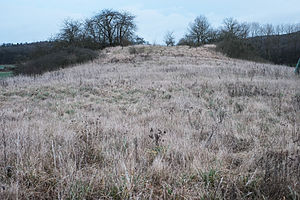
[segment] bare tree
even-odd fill
[[[223,22],[223,26],[221,30],[223,39],[224,38],[243,38],[245,34],[245,32],[242,28],[238,21],[232,18],[225,18]]]
[[[84,39],[94,41],[92,42],[96,43],[100,42],[99,37],[98,38],[97,33],[94,22],[92,19],[86,19],[84,24],[83,33]]]
[[[262,25],[261,29],[262,35],[267,36],[269,36],[274,35],[275,31],[274,26],[271,24],[266,24]]]
[[[220,31],[216,29],[211,28],[208,34],[208,38],[207,43],[213,43],[218,41],[219,39]]]
[[[224,24],[222,31],[228,33],[232,34],[233,35],[237,35],[237,34],[239,31],[239,25],[238,21],[232,18],[227,18],[223,20],[223,26]]]
[[[277,25],[276,25],[274,29],[274,33],[279,36],[280,35],[284,34],[285,33],[284,29],[284,25],[280,24],[279,24]]]
[[[250,35],[250,24],[245,22],[243,23],[242,23],[238,26],[240,26],[240,37],[245,38],[249,37]]]
[[[101,11],[98,15],[97,14],[94,18],[95,27],[97,28],[96,32],[97,31],[99,39],[104,43],[106,43],[111,46],[113,45],[114,39],[114,35],[117,29],[117,22],[119,17],[119,13],[115,11],[106,9],[106,10]]]
[[[260,24],[256,22],[252,22],[250,25],[250,33],[251,37],[255,37],[260,35]]]
[[[225,18],[223,22],[223,26],[221,30],[221,34],[223,37],[230,38],[240,38],[240,39],[249,37],[251,32],[251,24],[244,22],[245,23],[240,23],[236,20],[232,18]]]
[[[65,20],[63,24],[63,28],[62,28],[60,33],[58,36],[59,40],[65,41],[70,44],[74,44],[81,40],[82,36],[82,31],[81,26],[82,28],[82,23],[78,21],[74,20],[73,20],[67,19],[69,20]]]
[[[90,25],[88,24],[93,30],[93,32],[99,42],[109,46],[116,45],[123,45],[132,38],[135,30],[136,30],[136,26],[134,21],[135,17],[135,16],[130,14],[126,12],[122,13],[116,11],[110,10],[102,10],[98,15],[94,16],[92,20]],[[89,32],[91,33],[91,29]]]
[[[295,30],[295,26],[292,24],[285,24],[285,30],[286,34],[290,34],[294,32]]]
[[[165,36],[164,39],[165,44],[168,46],[174,46],[175,44],[175,40],[174,33],[170,31],[168,31]]]
[[[296,31],[298,31],[296,32],[300,31],[300,23],[298,23],[294,26],[296,27],[295,30]]]
[[[134,22],[135,16],[130,14],[130,13],[125,12],[123,13],[119,13],[119,16],[117,24],[117,37],[118,43],[122,45],[123,46],[127,41],[133,37],[133,34],[136,29],[136,26]]]
[[[206,17],[204,16],[199,16],[193,21],[195,22],[191,23],[188,30],[189,30],[188,37],[192,40],[193,40],[196,46],[199,46],[204,44],[208,42],[209,36],[211,29],[211,27]]]

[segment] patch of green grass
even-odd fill
[[[207,172],[203,172],[202,174],[202,178],[205,185],[205,186],[210,187],[208,186],[212,187],[215,187],[216,185],[217,179],[219,178],[218,175],[218,171],[214,169],[212,169]]]
[[[0,65],[4,67],[5,68],[7,68],[12,69],[17,67],[14,65]]]
[[[72,115],[75,114],[75,110],[71,109],[70,110],[66,110],[66,114]]]
[[[0,70],[4,70],[16,68],[16,66],[14,65],[0,65]]]
[[[110,103],[128,104],[134,104],[138,102],[139,100],[140,95],[144,93],[140,90],[136,89],[133,90],[127,90],[129,91],[120,90],[112,90],[113,94],[111,94],[111,96],[104,97],[103,100],[104,101]]]
[[[13,76],[13,72],[11,71],[7,71],[9,72],[0,72],[0,78],[4,78]]]
[[[11,65],[0,65],[0,71],[1,69],[0,74],[0,78],[4,78],[13,76],[13,72],[8,70],[11,70],[17,66]]]

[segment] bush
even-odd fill
[[[78,63],[82,63],[91,60],[95,59],[97,57],[97,53],[94,51],[89,49],[77,48],[66,48],[68,49],[63,49],[35,58],[24,63],[18,64],[14,71],[14,74],[19,75],[19,74],[30,75],[36,75],[45,73],[45,72],[57,70],[61,68],[64,68],[70,65]]]
[[[133,47],[129,47],[128,51],[130,52],[128,53],[132,55],[133,54],[141,54],[145,52],[145,47],[137,47],[131,46]]]

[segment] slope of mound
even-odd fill
[[[300,162],[300,79],[295,77],[291,68],[231,59],[215,52],[213,45],[199,48],[146,46],[105,48],[100,54],[99,59],[90,63],[34,77],[21,76],[0,80],[0,158],[0,198],[20,198],[105,199],[190,199],[194,198],[215,199],[268,199],[299,198]]]

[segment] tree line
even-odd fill
[[[138,44],[145,44],[146,42],[143,38],[136,35],[137,26],[135,20],[136,16],[128,12],[121,12],[110,9],[105,9],[93,16],[82,20],[75,20],[71,19],[65,20],[59,33],[55,37],[48,41],[29,44],[3,44],[0,48],[0,64],[17,64],[15,74],[27,74],[31,75],[38,74],[66,67],[71,64],[83,62],[96,58],[97,54],[94,50],[101,49],[111,46],[124,46]],[[239,22],[232,18],[225,18],[221,27],[215,28],[211,25],[205,16],[201,15],[197,17],[188,25],[186,34],[176,43],[174,33],[168,30],[164,38],[165,44],[169,46],[180,45],[186,45],[194,47],[212,43],[217,45],[217,50],[231,57],[259,61],[269,61],[279,64],[285,64],[294,65],[297,61],[300,51],[300,23],[296,24],[283,24],[275,26],[271,24],[260,24],[256,22],[249,23],[245,22]]]
[[[281,24],[275,26],[271,24],[260,24],[256,22],[249,23],[245,22],[241,23],[232,18],[225,18],[221,27],[214,29],[205,16],[199,16],[191,23],[190,23],[187,29],[187,33],[179,41],[177,45],[199,46],[212,43],[217,44],[217,49],[230,57],[252,60],[259,61],[270,61],[276,64],[283,64],[294,65],[298,60],[300,53],[300,23],[294,24]],[[168,32],[165,36],[164,40],[166,45],[175,45],[175,38],[172,32]]]
[[[217,28],[213,28],[206,17],[200,14],[192,23],[190,23],[187,29],[187,34],[182,38],[181,38],[177,44],[181,45],[200,46],[205,44],[214,43],[218,42],[224,39],[231,38],[242,38],[242,39],[258,37],[267,36],[276,36],[298,32],[300,31],[300,23],[292,24],[282,24],[278,25],[266,24],[260,24],[257,22],[250,22],[252,23],[245,22],[239,23],[236,19],[232,18],[225,18],[221,27]],[[165,36],[165,40],[166,45],[175,44],[173,32],[168,32]],[[170,44],[170,38],[172,42]]]
[[[300,31],[300,23],[296,24],[282,24],[278,25],[266,24],[260,24],[256,22],[239,22],[232,18],[225,18],[221,27],[215,28],[211,25],[205,16],[201,15],[195,18],[193,22],[189,24],[186,34],[178,41],[177,45],[187,45],[195,47],[207,44],[217,44],[217,49],[230,57],[259,61],[270,61],[279,64],[288,64],[293,65],[298,59],[300,43],[298,45],[299,34],[293,34]],[[55,40],[67,46],[74,46],[93,49],[101,49],[110,46],[123,46],[135,44],[145,44],[145,40],[135,34],[137,27],[135,23],[135,16],[127,12],[120,12],[110,9],[106,9],[101,11],[93,17],[81,21],[71,20],[66,20],[61,31]],[[176,45],[174,33],[169,30],[164,37],[164,41],[167,46],[172,46]]]

